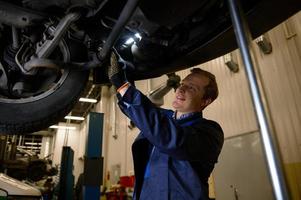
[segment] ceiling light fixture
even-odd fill
[[[63,129],[76,130],[76,127],[72,126],[63,126],[59,125],[61,126],[55,125],[53,125],[48,128],[57,129]]]
[[[84,98],[80,98],[79,101],[84,102],[92,103],[96,103],[98,101],[96,99]]]
[[[65,119],[76,120],[83,121],[85,118],[84,117],[74,116],[65,116]]]

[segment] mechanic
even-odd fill
[[[182,80],[181,84],[176,90],[174,100],[172,104],[175,111],[168,110],[156,107],[151,101],[131,84],[127,80],[125,73],[126,62],[114,51],[111,55],[111,65],[108,70],[108,76],[112,84],[117,88],[118,104],[123,113],[129,117],[141,131],[132,146],[135,177],[134,199],[150,200],[202,200],[209,199],[208,194],[208,179],[216,163],[222,147],[224,139],[222,130],[218,123],[206,119],[202,117],[202,110],[216,99],[218,95],[218,89],[214,75],[199,68],[192,69],[190,74]]]

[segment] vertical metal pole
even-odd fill
[[[273,128],[271,123],[269,114],[267,111],[267,107],[264,108],[265,96],[261,94],[259,87],[258,82],[252,61],[250,52],[248,47],[251,40],[250,34],[245,18],[244,20],[243,12],[239,4],[236,0],[228,0],[229,8],[234,29],[236,35],[236,39],[239,47],[246,70],[246,73],[251,91],[253,103],[255,107],[257,119],[259,126],[264,147],[265,154],[267,161],[275,197],[278,200],[287,200],[289,199],[280,160],[278,153],[277,146],[273,140],[272,136],[272,132]]]
[[[61,163],[60,171],[59,188],[59,193],[58,200],[66,200],[73,199],[73,188],[74,183],[73,168],[74,152],[70,146],[63,146],[62,150]]]
[[[103,176],[103,169],[102,146],[103,124],[104,114],[102,113],[90,112],[88,120],[88,136],[86,146],[85,159],[84,163],[83,184],[83,192],[82,194],[83,200],[99,200],[101,195],[100,192],[100,185],[102,184]]]

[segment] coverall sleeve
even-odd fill
[[[218,127],[216,128],[213,124],[205,123],[197,127],[180,127],[173,118],[166,114],[166,110],[157,107],[144,95],[138,90],[131,86],[124,95],[123,97],[119,97],[119,105],[124,114],[128,116],[135,124],[146,138],[157,148],[161,151],[179,159],[198,160],[204,158],[208,159],[208,151],[216,150],[219,145],[219,138]]]

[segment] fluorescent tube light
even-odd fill
[[[59,129],[63,129],[76,130],[76,127],[70,126],[63,126],[59,125],[61,126],[55,125],[53,125],[48,128]]]
[[[65,119],[76,120],[83,121],[85,118],[84,117],[74,116],[65,116]]]
[[[95,103],[98,101],[96,99],[84,98],[80,98],[79,101],[84,102]]]

